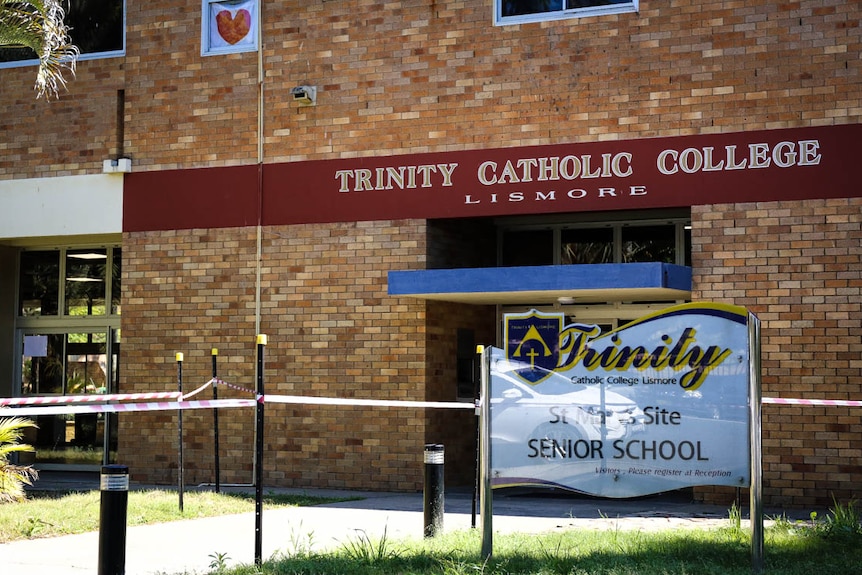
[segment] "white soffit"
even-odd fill
[[[0,181],[0,240],[21,238],[105,234],[120,234],[122,230],[122,209],[123,177],[119,175],[94,174],[88,175],[25,179]]]

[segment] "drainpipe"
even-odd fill
[[[264,20],[263,16],[264,0],[258,0],[258,23],[257,30],[258,58],[257,62],[258,74],[258,114],[257,137],[257,158],[258,170],[257,193],[256,251],[255,306],[255,334],[261,334],[261,296],[262,290],[261,286],[262,264],[262,206],[263,184],[264,144],[263,130],[264,126],[264,96],[263,25]],[[257,450],[253,459],[253,468],[252,472],[253,482],[256,485],[260,463],[257,459]],[[255,444],[257,444],[259,431],[255,425]],[[255,373],[255,382],[260,375]]]

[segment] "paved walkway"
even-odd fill
[[[293,490],[297,492],[323,496],[342,495],[361,496],[361,500],[310,507],[264,510],[262,524],[262,555],[264,559],[280,553],[288,554],[303,549],[325,550],[364,536],[376,543],[384,536],[389,540],[422,537],[424,526],[423,497],[421,493],[410,494]],[[683,527],[688,528],[712,527],[727,524],[727,509],[690,504],[665,497],[646,498],[632,501],[494,493],[493,504],[493,528],[495,533],[559,531],[569,529],[635,529],[650,530]],[[225,554],[229,565],[254,562],[255,528],[254,513],[127,528],[126,575],[206,574],[214,554]],[[96,574],[98,564],[98,532],[85,534],[14,542],[0,545],[0,564],[4,575],[26,575]],[[444,531],[468,530],[472,522],[472,498],[469,493],[447,492],[444,505]],[[481,519],[475,520],[481,530]]]

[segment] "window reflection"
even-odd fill
[[[19,303],[18,310],[19,316],[30,317],[35,316],[58,315],[60,262],[60,255],[58,251],[30,251],[21,253],[19,283]]]
[[[72,317],[119,315],[121,310],[121,248],[77,248],[66,249],[22,251],[20,255],[20,269],[18,285],[18,317],[56,316],[60,314]]]
[[[571,222],[551,223],[540,228],[533,224],[503,228],[501,238],[502,242],[499,265],[506,266],[607,264],[612,263],[661,263],[691,266],[691,236],[690,221],[681,217],[673,217],[667,219],[635,220],[611,222],[585,222],[581,224]]]
[[[622,259],[623,263],[638,262],[652,262],[675,263],[676,252],[675,247],[675,230],[674,226],[658,225],[656,226],[641,226],[623,227],[622,232]]]
[[[107,393],[116,377],[118,346],[114,346],[110,380],[108,361],[108,338],[107,331],[24,335],[23,346],[21,391],[23,395],[65,395]],[[63,463],[68,464],[96,465],[103,461],[103,446],[107,419],[104,414],[87,413],[36,416],[38,428],[35,438],[29,441],[36,449],[35,463],[43,464]]]
[[[106,275],[107,251],[103,249],[89,249],[85,250],[68,250],[66,256],[65,301],[65,314],[73,316],[105,315]]]
[[[116,315],[121,315],[121,263],[122,261],[120,248],[114,248],[111,268],[111,314]]]
[[[65,334],[49,334],[47,335],[28,335],[24,336],[23,348],[24,352],[22,370],[22,395],[59,394],[63,393],[64,371],[62,359]]]
[[[565,229],[561,231],[561,264],[581,264],[612,263],[614,258],[613,249],[613,228],[588,228],[586,229]]]
[[[121,305],[121,252],[119,247],[84,248],[61,247],[56,249],[21,250],[19,260],[17,333],[20,358],[20,395],[72,395],[117,392],[119,331],[110,327],[118,324]],[[104,414],[85,414],[45,415],[36,417],[38,428],[27,441],[37,449],[31,461],[45,466],[73,464],[90,467],[115,461],[117,418]]]
[[[503,16],[511,16],[542,13],[559,12],[566,10],[573,10],[585,8],[593,8],[618,4],[631,4],[632,0],[568,0],[564,2],[563,0],[498,0],[502,2],[501,11]]]

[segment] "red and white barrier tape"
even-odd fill
[[[791,399],[767,397],[762,397],[762,404],[796,405],[815,406],[831,406],[854,407],[862,407],[862,401],[850,400],[829,400],[807,399]]]
[[[255,406],[255,399],[220,399],[218,400],[183,401],[109,404],[97,405],[62,405],[26,407],[14,409],[0,410],[0,417],[32,417],[44,415],[127,412],[223,408]]]
[[[86,403],[100,403],[134,401],[145,401],[167,399],[185,400],[198,394],[218,380],[212,379],[192,392],[185,394],[178,392],[161,392],[118,394],[87,394],[60,396],[53,396],[6,398],[0,398],[0,406],[52,405]]]
[[[0,416],[19,417],[60,414],[123,412],[242,407],[253,406],[260,402],[265,403],[386,407],[437,408],[452,409],[476,409],[473,402],[440,402],[322,397],[314,396],[256,395],[255,399],[221,399],[215,400],[118,403],[107,403],[130,399],[177,399],[178,392],[153,393],[27,398],[0,398],[0,406],[25,406],[12,409],[0,409]],[[862,407],[862,401],[848,400],[791,399],[763,397],[762,404]],[[189,395],[197,393],[209,385],[211,381]],[[92,405],[101,401],[106,403]]]
[[[185,400],[196,395],[208,387],[216,381],[212,379],[195,390],[187,394],[182,395],[182,400]]]
[[[256,393],[254,390],[247,389],[239,386],[228,383],[223,380],[217,378],[213,380],[214,385],[219,386],[224,386],[235,390],[253,394]]]
[[[0,398],[0,406],[21,405],[49,405],[83,403],[94,403],[116,401],[145,401],[161,399],[177,399],[182,395],[178,392],[154,392],[150,393],[114,394],[88,394],[64,396],[34,397],[4,398]]]
[[[441,408],[460,409],[475,409],[474,403],[409,401],[405,400],[379,400],[301,396],[259,395],[254,399],[229,399],[190,401],[135,403],[108,403],[100,405],[48,405],[30,406],[0,411],[0,417],[6,415],[15,417],[61,414],[148,411],[234,407],[252,406],[259,402],[267,403],[368,406],[383,407]]]
[[[378,407],[404,407],[427,408],[475,409],[475,405],[471,402],[435,402],[400,400],[384,400],[306,396],[300,396],[266,395],[264,401],[268,403],[298,404],[335,405],[373,406]]]

